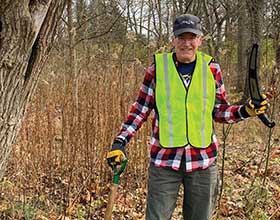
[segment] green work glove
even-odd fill
[[[117,165],[121,165],[124,160],[126,160],[126,156],[125,145],[123,141],[118,139],[116,140],[115,140],[112,146],[111,151],[110,150],[107,154],[107,162],[109,166],[113,167]]]
[[[269,106],[268,100],[266,95],[264,94],[262,94],[263,101],[257,105],[254,104],[252,100],[249,100],[245,105],[245,109],[249,116],[253,117],[261,114],[264,114]]]

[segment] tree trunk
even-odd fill
[[[140,37],[143,33],[143,29],[142,31],[143,27],[143,18],[144,4],[144,0],[141,0],[140,13],[140,19],[139,23],[140,25],[139,31]]]
[[[247,37],[246,34],[247,30],[246,25],[246,14],[245,3],[243,0],[239,0],[238,3],[239,13],[240,11],[238,18],[238,24],[237,43],[238,41],[237,50],[238,61],[237,66],[237,73],[236,90],[239,92],[244,91],[244,88],[245,84],[244,84],[246,77],[247,66],[246,59],[246,51],[247,45],[246,41]]]
[[[54,38],[55,30],[57,22],[63,11],[65,3],[64,0],[40,0],[36,1],[8,0],[2,0],[0,7],[0,92],[1,96],[0,101],[0,181],[4,175],[9,155],[11,151],[12,144],[16,137],[28,102],[36,87],[42,68],[46,61],[50,46]]]
[[[280,5],[279,1],[275,0],[276,1],[272,1],[271,5],[272,9],[272,13],[270,18],[273,25],[272,26],[272,33],[273,47],[275,51],[275,66],[278,71],[280,70]]]
[[[213,32],[213,27],[211,23],[211,17],[209,11],[209,6],[207,1],[205,0],[203,2],[203,7],[205,14],[205,18],[204,23],[205,21],[204,27],[207,31],[207,32],[212,34]],[[212,36],[207,42],[208,54],[214,55],[212,54],[216,53],[214,51],[214,46],[213,46],[214,44]]]
[[[68,25],[68,33],[69,51],[69,72],[71,76],[72,79],[72,77],[75,78],[76,76],[76,71],[77,73],[76,66],[77,68],[76,61],[76,52],[74,44],[75,44],[75,39],[76,31],[73,20],[73,11],[72,0],[68,0],[67,3],[67,7]]]
[[[262,19],[264,8],[264,1],[262,0],[248,0],[247,3],[248,10],[250,19],[250,35],[251,33],[250,41],[251,39],[250,45],[255,42],[259,42],[260,43],[262,38],[263,22],[262,23],[263,17]],[[246,74],[245,84],[243,96],[242,98],[237,104],[244,102],[249,96],[249,87],[248,74]],[[248,59],[249,55],[248,57],[247,55],[247,61]]]
[[[251,30],[251,42],[261,42],[262,36],[263,24],[263,20],[264,4],[264,0],[247,0],[248,7],[249,13],[250,16],[249,16],[251,24],[250,26]]]
[[[280,35],[278,31],[277,37],[274,39],[273,44],[274,42],[275,54],[275,64],[278,70],[280,70]]]
[[[220,51],[222,48],[223,44],[223,40],[224,34],[222,30],[222,26],[224,25],[225,19],[225,15],[223,15],[220,13],[219,13],[221,6],[216,0],[213,0],[213,14],[215,18],[216,28],[218,30],[214,31],[216,32],[216,38],[214,42],[213,40],[214,46],[214,56],[217,62],[220,63],[221,63]]]
[[[153,12],[154,26],[156,32],[158,36],[157,44],[157,48],[161,48],[159,47],[163,46],[163,29],[162,24],[163,26],[162,17],[162,9],[161,2],[160,0],[156,0],[154,6],[153,4],[155,12],[157,13]],[[155,14],[157,14],[158,18],[157,16],[157,19]],[[159,21],[157,23],[156,19]],[[158,25],[155,25],[156,24]]]
[[[73,91],[75,103],[76,111],[78,107],[78,87],[77,68],[77,62],[75,45],[76,27],[75,29],[73,18],[73,7],[72,0],[67,0],[67,6],[68,26],[68,33],[69,53],[69,67],[70,81],[70,85],[72,84],[73,82],[73,86],[74,87],[70,86],[71,89],[73,88]]]

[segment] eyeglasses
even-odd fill
[[[177,39],[179,43],[185,43],[190,42],[190,43],[195,41],[198,37],[197,36],[193,36],[186,38],[179,36],[178,35]]]

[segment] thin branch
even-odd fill
[[[151,30],[148,28],[142,25],[134,23],[131,23],[137,27],[139,27],[145,29],[145,30],[151,32],[149,33],[153,33],[155,36],[159,36],[158,35],[155,31]]]
[[[60,17],[64,24],[65,23],[67,27],[69,25],[67,21],[62,17],[64,16],[62,16]]]
[[[99,34],[96,34],[89,37],[85,37],[78,40],[74,45],[75,46],[79,44],[81,42],[85,40],[95,39],[103,36],[109,33],[115,25],[117,22],[121,17],[124,12],[124,9],[115,20],[109,28],[105,31]]]
[[[186,5],[186,7],[184,13],[187,13],[189,9],[193,2],[193,0],[189,1]]]
[[[266,147],[267,149],[267,153],[265,166],[265,170],[264,172],[262,185],[263,187],[265,186],[265,182],[267,175],[268,168],[270,156],[271,150],[273,144],[271,142],[273,131],[272,133],[273,129],[271,128],[269,128],[269,132],[268,139]],[[276,102],[276,98],[274,95],[272,110],[272,116],[274,115],[275,111]]]
[[[80,25],[76,27],[76,30],[78,30],[82,28],[86,23],[103,15],[106,14],[105,12],[103,13],[98,15],[92,16],[88,18],[79,24]]]
[[[268,168],[270,155],[272,146],[271,142],[272,134],[272,128],[269,128],[269,132],[267,145],[266,149],[267,147],[267,153],[266,158],[265,169],[263,177],[262,185],[263,187],[265,186],[265,182],[267,175]]]
[[[273,217],[280,211],[280,207],[278,207],[274,212],[267,220],[272,220]]]
[[[221,185],[219,194],[218,207],[220,207],[221,200],[223,191],[224,181],[224,174],[225,160],[226,144],[227,139],[231,129],[233,125],[234,124],[229,124],[225,130],[225,126],[223,123],[223,144],[222,161],[221,178]]]

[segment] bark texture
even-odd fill
[[[0,9],[0,100],[0,181],[4,174],[11,148],[19,129],[28,102],[37,84],[38,79],[54,38],[56,25],[63,11],[65,4],[65,0],[1,0]]]

